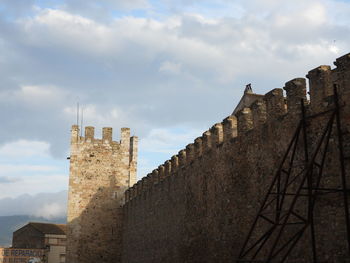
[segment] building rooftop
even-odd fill
[[[64,224],[60,224],[44,223],[34,222],[30,222],[25,226],[27,226],[29,225],[33,227],[44,234],[49,234],[62,235],[66,235],[66,225]]]
[[[262,95],[254,93],[253,92],[251,85],[252,84],[248,84],[245,89],[244,92],[244,94],[240,100],[238,104],[231,115],[236,115],[236,113],[246,107],[250,107],[256,100],[263,99],[264,95]]]

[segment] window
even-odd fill
[[[66,240],[68,239],[61,238],[59,239],[58,240],[58,245],[66,245]]]
[[[59,259],[60,259],[60,263],[65,263],[66,262],[65,258],[65,254],[60,254]]]
[[[58,244],[58,242],[57,238],[49,238],[49,244],[55,244],[53,245]]]

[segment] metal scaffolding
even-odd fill
[[[349,206],[347,182],[343,142],[343,135],[341,125],[339,100],[336,85],[334,85],[334,108],[311,116],[306,116],[304,103],[302,99],[301,108],[302,116],[297,128],[270,186],[241,249],[237,262],[284,262],[292,252],[299,240],[309,231],[306,238],[310,245],[310,255],[314,263],[319,262],[317,250],[317,234],[315,230],[314,216],[315,204],[319,196],[339,192],[343,195],[344,213],[347,231],[348,252],[350,256],[350,233]],[[330,139],[335,140],[338,147],[339,171],[339,183],[340,187],[334,188],[334,186],[327,187],[326,183],[322,181],[326,159],[329,154]],[[310,120],[320,118],[325,120],[322,131],[319,135],[314,135],[313,142],[307,137]],[[262,231],[261,226],[264,226]]]

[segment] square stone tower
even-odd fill
[[[102,139],[94,139],[94,127],[85,127],[85,137],[79,136],[79,129],[78,125],[73,125],[71,132],[71,147],[67,226],[67,262],[72,263],[111,262],[116,263],[121,261],[122,206],[124,202],[124,192],[136,182],[137,150],[137,137],[130,137],[130,128],[121,128],[121,141],[117,142],[112,140],[112,128],[103,128]]]

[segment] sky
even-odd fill
[[[69,154],[70,126],[76,122],[76,103],[79,102],[84,111],[84,126],[95,126],[96,137],[101,136],[102,127],[114,127],[114,140],[119,140],[120,127],[130,127],[132,134],[139,137],[138,178],[144,176],[182,149],[214,124],[231,114],[239,100],[246,84],[251,83],[254,91],[263,94],[274,88],[282,88],[285,82],[296,77],[305,77],[308,71],[322,64],[331,65],[336,58],[350,52],[350,0],[297,0],[291,1],[269,0],[56,0],[0,0],[0,160],[0,215],[30,214],[52,218],[64,215],[66,210],[66,193],[68,186],[69,163],[66,158]]]

